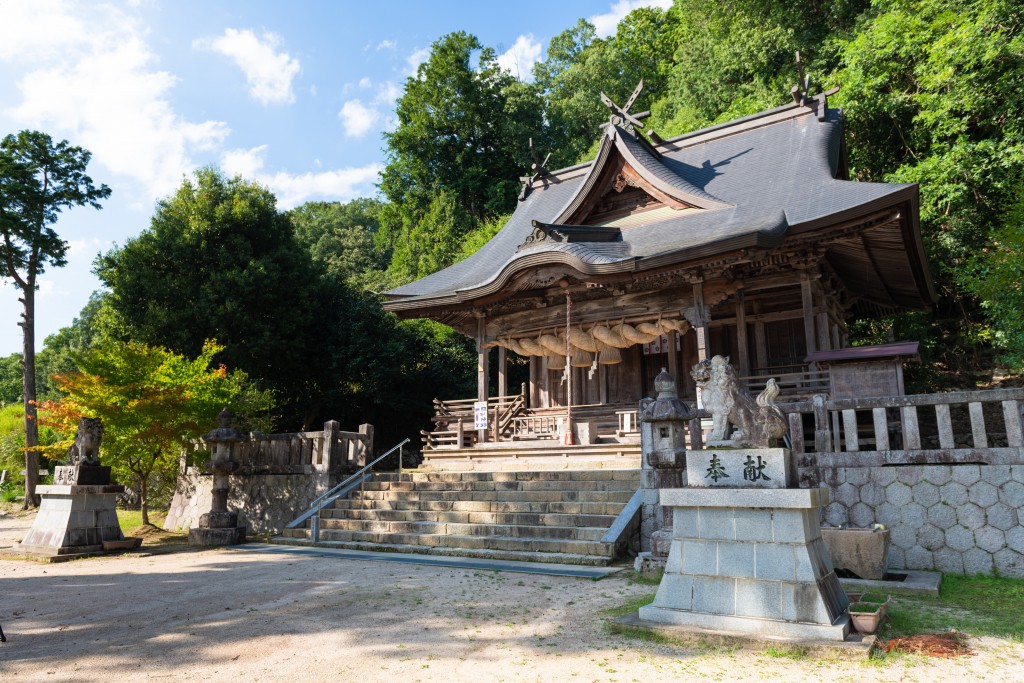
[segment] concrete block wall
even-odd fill
[[[830,490],[832,502],[823,510],[823,523],[834,526],[868,527],[875,523],[884,524],[891,532],[889,569],[933,570],[954,574],[998,573],[1005,576],[1024,578],[1024,465],[936,464],[822,469],[823,480]]]
[[[315,474],[252,474],[230,477],[229,509],[239,513],[239,524],[245,526],[249,534],[280,533],[286,524],[308,507],[309,503],[328,488],[328,473]],[[181,475],[164,525],[166,529],[185,530],[198,526],[199,516],[210,510],[212,499],[212,475],[204,475],[190,467]]]

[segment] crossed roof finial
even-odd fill
[[[643,90],[643,80],[641,79],[631,95],[624,105],[620,107],[616,104],[603,92],[600,93],[601,102],[611,110],[612,114],[609,122],[614,125],[633,126],[640,128],[645,127],[641,120],[650,116],[650,111],[646,111],[633,114],[628,111]]]
[[[523,201],[529,193],[530,188],[535,181],[549,174],[548,168],[546,168],[551,156],[550,151],[542,161],[534,146],[532,136],[529,140],[529,149],[532,160],[531,170],[532,174],[519,178],[524,184],[518,200]]]

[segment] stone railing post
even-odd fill
[[[812,398],[815,426],[815,450],[818,454],[832,452],[832,436],[829,421],[829,415],[827,405],[827,396],[820,394],[815,394]]]
[[[317,474],[317,481],[316,485],[317,495],[324,493],[334,484],[337,474],[345,464],[345,454],[340,452],[339,443],[340,422],[331,420],[324,423],[320,463],[313,463],[313,472]]]
[[[359,433],[365,436],[365,443],[357,455],[357,466],[365,466],[374,452],[374,427],[370,424],[364,423],[359,426]]]

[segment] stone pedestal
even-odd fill
[[[124,492],[124,486],[105,484],[95,485],[76,485],[46,485],[37,487],[36,492],[41,496],[41,504],[33,525],[22,542],[12,548],[12,552],[45,557],[86,555],[103,552],[103,541],[124,541],[118,520],[115,507],[118,495]],[[81,470],[105,470],[109,473],[109,468],[81,466]],[[95,472],[86,472],[84,479],[94,479]],[[58,469],[79,469],[78,466]],[[76,480],[82,480],[82,476],[76,476]]]
[[[822,542],[819,520],[820,508],[829,501],[826,489],[759,489],[687,488],[661,491],[661,504],[673,508],[673,534],[667,566],[654,602],[638,611],[643,621],[770,638],[843,641],[850,630],[848,603]]]
[[[190,545],[203,546],[219,546],[245,543],[245,526],[238,526],[238,513],[228,510],[229,484],[229,475],[238,468],[238,462],[233,459],[233,446],[241,440],[241,436],[229,426],[232,415],[225,409],[219,416],[220,426],[202,438],[211,450],[210,468],[213,472],[213,481],[211,510],[200,516],[198,526],[189,530],[188,539]]]
[[[636,570],[650,576],[661,569],[667,559],[667,540],[671,535],[671,517],[659,501],[659,490],[680,488],[686,485],[686,425],[695,415],[688,405],[679,399],[675,381],[664,367],[653,383],[658,394],[656,399],[647,398],[640,400],[638,414],[641,437],[643,507],[641,521],[641,551],[635,563]]]

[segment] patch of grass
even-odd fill
[[[620,624],[612,621],[606,622],[607,629],[610,633],[632,639],[658,644],[670,644],[676,642],[666,636],[658,632],[638,627]]]
[[[660,585],[663,575],[663,571],[659,571],[650,575],[646,575],[640,572],[634,571],[629,578],[630,583],[645,585]]]
[[[605,609],[602,613],[606,616],[613,619],[638,611],[642,607],[652,603],[655,597],[656,593],[649,593],[632,598],[624,604],[611,608]]]
[[[14,503],[19,499],[20,493],[19,489],[12,485],[5,483],[0,489],[0,502],[7,503]]]
[[[142,525],[142,515],[141,510],[126,510],[118,509],[117,512],[119,523],[123,533],[127,535]],[[151,525],[160,527],[166,519],[167,511],[149,511],[149,517]]]
[[[809,649],[805,647],[780,645],[781,646],[770,646],[764,650],[764,654],[769,657],[775,658],[797,660],[805,658],[809,654]]]
[[[882,637],[890,638],[895,636],[940,631],[952,628],[976,636],[991,636],[1009,638],[1018,642],[1024,642],[1024,621],[1020,616],[1024,611],[1024,580],[1003,577],[983,576],[971,577],[948,575],[943,578],[939,597],[915,596],[895,596],[889,608],[889,618]]]

